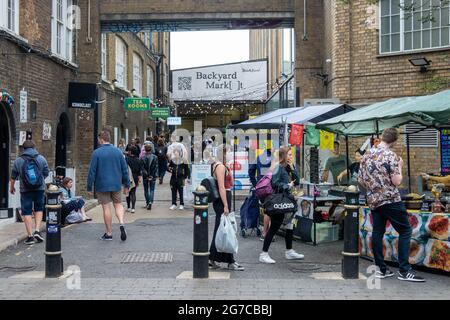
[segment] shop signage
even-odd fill
[[[28,119],[27,98],[27,91],[20,91],[20,123],[26,123]]]
[[[125,98],[124,105],[126,110],[131,111],[145,111],[150,109],[150,99],[148,98]]]
[[[89,109],[94,108],[97,97],[97,85],[89,83],[78,83],[71,82],[69,85],[69,108],[76,108]]]
[[[441,174],[444,175],[449,175],[450,173],[450,128],[443,128],[441,129],[440,130],[441,161]]]
[[[248,152],[243,151],[242,153],[241,151],[234,154],[231,153],[231,158],[227,157],[228,167],[233,171],[235,171],[231,173],[236,177],[234,182],[236,190],[250,189],[250,181],[248,173],[249,165],[249,157]],[[234,161],[234,156],[235,158],[236,161]]]
[[[233,63],[205,67],[184,69],[176,70],[172,71],[172,77],[173,99],[177,101],[265,101],[267,98],[267,59]]]
[[[155,119],[159,118],[164,119],[165,119],[169,118],[170,114],[170,109],[168,108],[151,108],[150,111],[150,118]]]
[[[182,123],[182,118],[180,117],[168,117],[167,120],[167,125],[175,125],[173,126],[181,125]]]

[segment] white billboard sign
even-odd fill
[[[255,60],[244,62],[227,64],[204,67],[175,70],[172,71],[172,81],[173,97],[174,101],[259,101],[267,99],[267,60]]]
[[[181,125],[182,123],[182,118],[180,117],[168,117],[167,120],[167,125]]]

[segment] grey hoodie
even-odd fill
[[[32,190],[27,190],[23,183],[23,178],[21,175],[22,171],[22,167],[25,161],[22,157],[18,157],[15,161],[13,167],[11,175],[11,179],[16,180],[20,180],[20,193],[32,191],[45,191],[46,186],[44,181],[40,188]],[[37,160],[42,173],[44,177],[44,179],[48,177],[49,173],[49,169],[47,161],[43,156],[38,153],[36,149],[29,148],[24,151],[23,155],[27,155],[32,156],[38,155]]]

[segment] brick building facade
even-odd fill
[[[162,104],[171,103],[168,91],[169,73],[169,37],[168,33],[154,34],[123,34],[119,35],[127,47],[126,76],[128,85],[123,88],[115,87],[112,82],[116,77],[116,34],[106,35],[106,74],[102,78],[102,38],[98,22],[86,28],[77,28],[88,25],[86,15],[77,16],[82,20],[70,27],[68,17],[75,4],[79,5],[81,12],[87,12],[86,1],[56,0],[1,1],[0,34],[0,88],[2,97],[12,97],[16,103],[0,102],[0,160],[1,164],[0,181],[0,208],[20,208],[20,196],[9,194],[8,182],[12,163],[23,151],[21,146],[26,132],[30,132],[39,152],[48,159],[50,170],[61,164],[69,168],[65,173],[76,179],[76,194],[85,194],[87,173],[94,144],[94,110],[68,108],[69,82],[78,82],[96,84],[98,89],[98,128],[109,126],[116,141],[128,131],[128,139],[138,136],[143,140],[147,135],[156,134],[156,124],[154,120],[149,120],[147,112],[124,112],[123,99],[130,96],[149,96],[160,99]],[[133,59],[134,53],[141,59],[142,67],[139,79],[142,88],[139,93],[133,92],[134,76]],[[92,4],[91,20],[98,19],[98,4]],[[147,74],[153,78],[151,86],[147,85]],[[0,224],[9,223],[14,219],[0,220]],[[162,122],[158,127],[160,131],[165,129]],[[27,99],[21,104],[21,95]]]

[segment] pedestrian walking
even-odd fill
[[[130,154],[126,157],[126,161],[131,170],[132,178],[134,182],[131,186],[130,192],[126,198],[127,206],[127,212],[135,213],[135,207],[137,198],[136,197],[136,191],[138,187],[142,177],[142,164],[138,157],[139,151],[136,145],[130,148]]]
[[[124,209],[121,198],[121,189],[123,185],[123,194],[128,195],[130,184],[130,180],[128,174],[128,167],[124,157],[120,150],[116,148],[110,143],[111,135],[108,130],[102,130],[98,137],[100,147],[93,152],[88,175],[87,190],[92,197],[94,187],[99,201],[102,206],[106,232],[100,239],[109,241],[112,240],[112,215],[110,205],[112,201],[115,211],[115,213],[120,223],[121,239],[123,241],[127,240],[127,235],[124,224]]]
[[[259,262],[271,264],[276,262],[269,256],[268,251],[273,238],[278,231],[285,220],[287,219],[285,238],[286,247],[285,258],[289,260],[303,259],[304,255],[298,253],[292,249],[293,235],[293,225],[292,221],[294,212],[293,214],[288,213],[286,214],[277,214],[271,216],[269,229],[264,239],[263,249],[261,255],[260,253]],[[279,162],[274,171],[272,179],[272,186],[274,191],[278,193],[283,192],[289,192],[295,185],[299,185],[299,179],[293,164],[293,156],[291,148],[286,146],[280,148],[279,153]]]
[[[127,147],[126,142],[124,138],[121,138],[119,142],[118,147],[122,152],[124,155]]]
[[[153,144],[151,145],[145,145],[145,155],[141,159],[142,172],[143,180],[144,191],[146,202],[146,208],[151,211],[154,198],[156,181],[158,178],[158,173],[159,169],[158,162],[158,157],[154,153],[153,147],[152,149]]]
[[[145,148],[146,145],[150,145],[153,153],[155,149],[155,147],[153,143],[153,139],[151,137],[147,137],[146,140],[142,146],[140,150],[139,158],[143,158],[146,153]]]
[[[367,197],[369,206],[372,212],[373,222],[373,230],[372,237],[373,251],[376,265],[379,269],[376,273],[376,277],[381,278],[386,278],[394,276],[393,272],[387,268],[383,254],[383,239],[385,232],[387,220],[394,228],[399,233],[398,250],[399,271],[398,276],[399,280],[415,282],[424,282],[425,280],[413,272],[409,260],[410,244],[412,232],[406,209],[402,201],[398,188],[401,184],[403,179],[402,173],[403,165],[403,159],[392,150],[398,139],[399,134],[396,128],[389,128],[384,130],[379,145],[369,150],[364,156],[361,161],[358,177],[358,181],[367,191]]]
[[[28,140],[23,143],[24,153],[15,160],[11,174],[10,185],[10,190],[11,194],[15,195],[15,181],[20,180],[20,186],[21,211],[28,236],[24,243],[30,245],[36,242],[42,243],[44,239],[40,233],[40,229],[45,203],[45,179],[49,174],[49,170],[47,161],[35,148],[34,141]],[[32,221],[33,210],[35,219],[35,230],[33,234]]]
[[[168,170],[171,174],[170,185],[172,193],[172,205],[169,210],[175,210],[177,206],[177,192],[180,199],[180,205],[179,210],[184,210],[184,206],[183,187],[184,189],[186,179],[190,179],[190,169],[184,158],[182,156],[180,150],[176,149],[173,152],[172,159],[169,164]]]
[[[224,163],[226,162],[216,161],[211,164],[212,175],[217,182],[218,189],[220,197],[212,203],[216,215],[214,231],[210,247],[209,264],[213,269],[220,268],[222,263],[227,264],[227,269],[237,271],[243,271],[245,270],[243,266],[236,262],[233,254],[218,252],[215,245],[215,240],[218,229],[220,225],[222,215],[228,216],[230,212],[232,196],[231,189],[233,186],[233,179],[231,171]],[[223,147],[223,159],[226,160],[226,149]]]
[[[164,142],[164,138],[159,138],[158,141],[156,149],[156,153],[158,160],[158,170],[159,184],[163,184],[164,177],[167,170],[167,164],[168,166],[167,157],[167,147]]]

